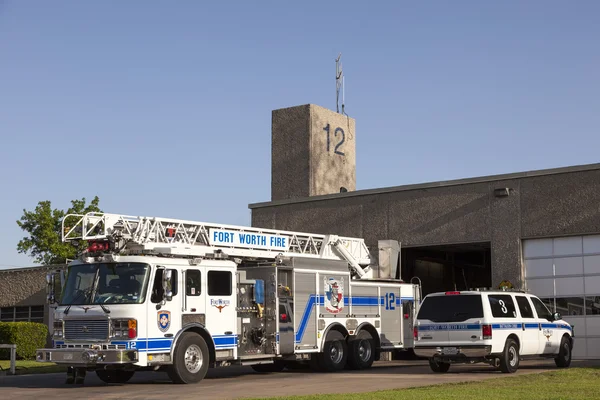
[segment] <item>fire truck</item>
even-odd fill
[[[124,384],[139,370],[165,370],[174,383],[197,383],[204,378],[209,367],[246,365],[261,373],[276,372],[304,365],[318,371],[336,372],[345,368],[366,369],[384,353],[413,348],[413,325],[421,295],[420,285],[395,279],[398,263],[399,243],[391,240],[379,240],[379,263],[375,265],[364,239],[188,221],[165,218],[128,216],[104,213],[90,213],[83,215],[67,215],[62,222],[62,240],[87,249],[63,271],[47,274],[48,300],[53,306],[49,329],[52,336],[52,348],[37,349],[37,361],[68,366],[67,383],[83,383],[87,372],[94,371],[103,382]]]

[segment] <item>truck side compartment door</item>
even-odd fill
[[[207,267],[206,282],[207,280],[206,301],[206,323],[213,338],[218,358],[220,355],[220,350],[234,350],[232,356],[236,356],[235,351],[237,347],[236,316],[237,317],[236,307],[237,301],[235,289],[235,275],[233,269],[225,267]]]

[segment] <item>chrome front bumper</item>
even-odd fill
[[[51,348],[49,349],[38,349],[36,352],[36,360],[39,362],[49,362],[71,366],[78,365],[88,366],[114,364],[130,364],[138,362],[138,353],[136,350],[114,349],[107,350],[88,348]]]
[[[458,359],[465,358],[483,358],[489,356],[491,353],[492,345],[488,345],[486,346],[427,346],[419,347],[415,346],[414,351],[415,354],[420,357],[432,358],[439,357],[452,359],[454,358]]]

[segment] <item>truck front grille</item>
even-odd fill
[[[109,335],[109,323],[107,319],[100,320],[64,320],[64,340],[107,340]]]

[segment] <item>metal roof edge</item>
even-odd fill
[[[588,164],[529,171],[501,174],[451,180],[411,184],[375,189],[366,189],[343,193],[339,193],[315,196],[293,199],[289,199],[265,202],[252,203],[248,205],[248,209],[253,209],[276,206],[328,200],[387,193],[422,189],[454,186],[489,182],[513,179],[517,179],[550,175],[596,170],[600,170],[600,162],[593,164]]]

